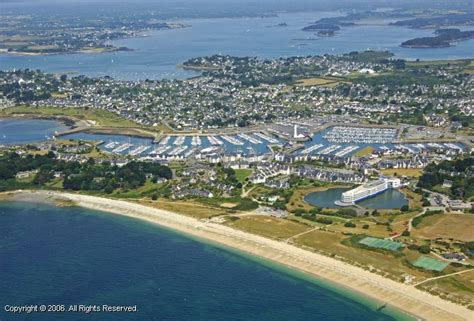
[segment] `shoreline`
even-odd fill
[[[473,313],[466,308],[417,289],[412,286],[400,283],[332,258],[281,242],[245,232],[212,222],[204,222],[193,218],[163,210],[125,201],[108,199],[94,196],[51,191],[17,191],[13,192],[0,193],[0,199],[16,201],[38,201],[49,202],[55,205],[60,201],[85,208],[129,217],[149,222],[201,239],[273,262],[283,265],[289,268],[337,285],[363,295],[390,307],[404,312],[421,320],[443,321],[448,320],[469,320]]]

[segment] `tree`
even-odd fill
[[[349,221],[344,224],[345,227],[353,228],[357,227],[355,226],[357,225],[352,222]]]
[[[50,181],[54,176],[50,171],[46,170],[40,170],[35,176],[33,180],[33,184],[42,185]]]
[[[3,180],[12,178],[16,175],[16,171],[14,166],[10,163],[0,163],[0,180]]]
[[[402,206],[401,205],[400,211],[403,212],[408,212],[410,210],[408,205],[406,204]]]
[[[310,212],[312,214],[319,214],[321,212],[322,208],[315,206],[314,208],[310,209],[309,213]]]
[[[431,250],[431,249],[429,244],[426,244],[419,246],[418,251],[423,254],[429,254]]]

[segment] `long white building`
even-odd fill
[[[382,193],[388,189],[397,188],[401,185],[400,179],[396,178],[386,178],[384,177],[376,181],[372,181],[348,191],[344,192],[341,196],[341,200],[336,201],[335,204],[341,206],[347,206],[354,205],[355,203],[367,198],[372,197],[381,193]]]

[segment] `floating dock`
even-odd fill
[[[192,138],[191,145],[194,146],[200,146],[201,144],[201,138],[198,136],[193,136]]]
[[[278,140],[274,138],[259,132],[256,132],[252,134],[266,141],[271,144],[278,144],[279,142]]]
[[[318,154],[326,155],[336,151],[337,150],[343,146],[340,145],[331,145],[326,148],[318,152]]]
[[[226,135],[222,135],[221,138],[229,143],[237,146],[241,146],[245,144],[236,138],[231,136]]]
[[[145,146],[141,145],[143,146],[139,146],[128,153],[129,155],[134,156],[139,155],[143,153],[152,147],[150,146]]]
[[[248,141],[253,144],[260,144],[264,143],[262,141],[255,138],[244,133],[241,133],[237,135],[237,136],[243,139]]]
[[[159,143],[159,145],[168,145],[169,142],[171,137],[169,136],[165,136]]]
[[[134,146],[132,145],[134,144],[126,143],[124,144],[123,144],[119,146],[113,150],[111,151],[114,153],[121,153]]]
[[[107,143],[104,147],[108,149],[112,149],[116,147],[116,146],[120,144],[119,142],[114,141],[112,142]]]
[[[303,154],[309,154],[324,146],[323,144],[316,144],[318,145],[314,145],[304,149],[299,153]]]
[[[211,145],[223,145],[223,142],[215,136],[209,136],[207,137]]]
[[[173,143],[173,144],[178,146],[182,145],[185,141],[185,138],[187,137],[183,136],[177,136],[177,137]]]
[[[346,155],[351,153],[358,149],[361,146],[357,146],[357,145],[355,146],[348,146],[343,149],[339,151],[334,154],[337,157],[342,157],[346,156]]]

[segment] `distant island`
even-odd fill
[[[452,28],[445,29],[439,29],[435,31],[436,36],[430,37],[426,37],[416,38],[406,41],[401,44],[402,47],[411,48],[443,48],[450,47],[453,42],[465,41],[474,38],[474,31],[461,31],[460,29]]]
[[[441,15],[437,15],[428,17],[417,17],[413,19],[402,20],[391,23],[389,25],[397,26],[401,26],[421,29],[438,28],[446,26],[459,26],[474,25],[474,13],[453,13]]]
[[[279,23],[275,25],[271,25],[267,26],[267,28],[280,27],[288,27],[289,25],[287,23],[283,22],[281,23]]]

